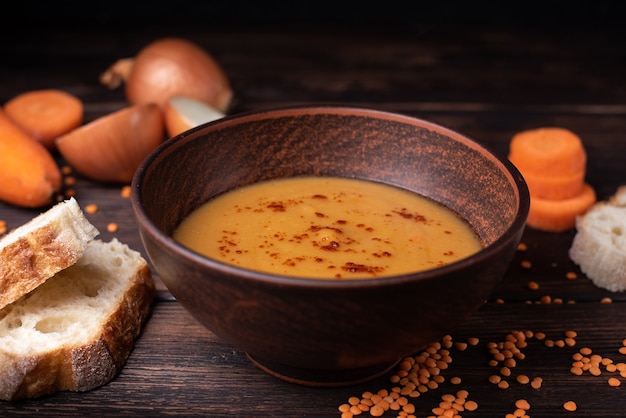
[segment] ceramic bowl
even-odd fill
[[[146,158],[133,177],[132,202],[144,247],[154,269],[174,296],[205,328],[243,352],[260,368],[277,377],[295,383],[318,386],[337,386],[364,382],[390,370],[403,357],[416,352],[454,330],[484,303],[507,269],[523,233],[529,207],[527,183],[513,165],[470,138],[439,125],[405,115],[347,106],[299,106],[238,114],[200,126],[168,140]],[[235,267],[205,257],[175,242],[170,236],[183,218],[204,202],[228,190],[264,180],[302,175],[338,176],[371,180],[405,188],[436,200],[456,212],[474,228],[486,247],[468,258],[435,269],[387,278],[334,281],[278,276]]]

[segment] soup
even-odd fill
[[[370,181],[330,177],[295,177],[261,182],[229,191],[210,200],[187,216],[173,233],[173,238],[187,247],[210,258],[248,269],[281,275],[321,279],[338,279],[375,278],[408,273],[439,267],[469,256],[482,248],[481,243],[469,224],[445,206],[418,194],[399,188]]]

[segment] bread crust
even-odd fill
[[[75,345],[60,345],[32,356],[18,356],[0,349],[0,399],[11,400],[34,398],[61,391],[87,391],[106,384],[119,374],[134,347],[134,343],[150,313],[155,291],[150,269],[143,258],[140,263],[131,276],[125,279],[128,283],[123,294],[118,296],[116,305],[109,308],[110,313],[98,326],[98,333],[88,342]]]
[[[59,271],[72,265],[82,256],[87,244],[98,234],[98,230],[85,218],[75,199],[70,198],[38,216],[27,223],[12,231],[0,240],[0,299],[0,309],[18,299],[43,283]]]

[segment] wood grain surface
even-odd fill
[[[193,25],[63,25],[47,31],[24,30],[0,43],[0,102],[30,89],[60,88],[78,96],[84,101],[88,121],[126,106],[122,90],[108,90],[98,83],[98,75],[117,58],[131,56],[150,41],[163,36],[182,36],[196,41],[216,57],[230,77],[237,98],[231,113],[302,103],[346,103],[399,112],[431,120],[468,135],[505,156],[511,136],[520,130],[543,126],[562,126],[581,135],[588,153],[588,182],[594,186],[601,200],[609,198],[626,179],[626,32],[615,25],[569,23],[564,19],[558,24],[445,24],[433,21],[415,24],[292,24],[282,21],[277,24],[203,24],[195,21]],[[518,252],[503,280],[479,312],[451,334],[455,343],[478,337],[480,343],[463,351],[451,348],[452,364],[442,372],[446,382],[412,400],[418,417],[430,416],[444,394],[466,389],[479,406],[475,412],[461,412],[462,417],[503,417],[515,411],[515,400],[526,399],[531,405],[528,415],[534,418],[569,416],[602,417],[626,415],[626,379],[605,370],[600,376],[571,374],[572,355],[585,346],[617,363],[626,361],[619,350],[626,335],[626,301],[623,293],[612,293],[598,288],[578,270],[567,255],[575,231],[549,233],[528,229],[523,238],[528,250]],[[32,400],[0,403],[0,416],[238,416],[341,417],[338,407],[352,396],[393,387],[389,375],[357,386],[327,389],[309,388],[283,382],[254,367],[243,353],[202,328],[173,298],[155,274],[159,290],[152,315],[122,373],[108,385],[86,393],[61,393]],[[73,188],[80,205],[98,204],[99,212],[87,216],[100,230],[103,241],[114,236],[143,253],[129,199],[120,196],[122,185],[96,183],[77,175]],[[562,340],[567,329],[577,331],[576,346],[548,347],[544,341],[532,339],[514,370],[509,389],[501,389],[488,381],[498,370],[489,365],[488,343],[502,341],[514,330],[545,332],[547,340]],[[0,203],[0,217],[10,229],[18,226],[39,212]],[[539,390],[513,380],[518,374],[544,378]],[[579,405],[575,413],[565,411],[562,404],[571,399]],[[376,329],[363,330],[363,344],[376,336]],[[612,388],[607,382],[609,377],[616,376],[622,385]],[[112,233],[105,230],[108,222],[117,222],[119,229]],[[419,315],[420,306],[410,306],[406,314]],[[531,291],[528,282],[537,281],[539,288]],[[452,384],[450,377],[461,377],[461,384]],[[567,279],[567,272],[577,273],[577,279]],[[397,416],[390,410],[383,416]]]

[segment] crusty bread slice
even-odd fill
[[[599,202],[594,205],[583,215],[578,217],[576,223],[577,231],[569,251],[570,259],[578,264],[582,272],[597,286],[613,292],[626,291],[626,187],[620,187],[616,193],[607,201]]]
[[[0,240],[0,309],[31,291],[61,270],[75,263],[82,255],[88,242],[98,235],[98,230],[86,219],[77,202],[73,197],[57,204],[10,232]]]
[[[134,346],[135,340],[149,314],[155,290],[149,267],[140,253],[114,239],[107,243],[97,240],[91,241],[80,259],[73,265],[63,270],[22,298],[0,310],[0,399],[9,400],[32,398],[64,390],[86,391],[108,383],[120,372]]]

